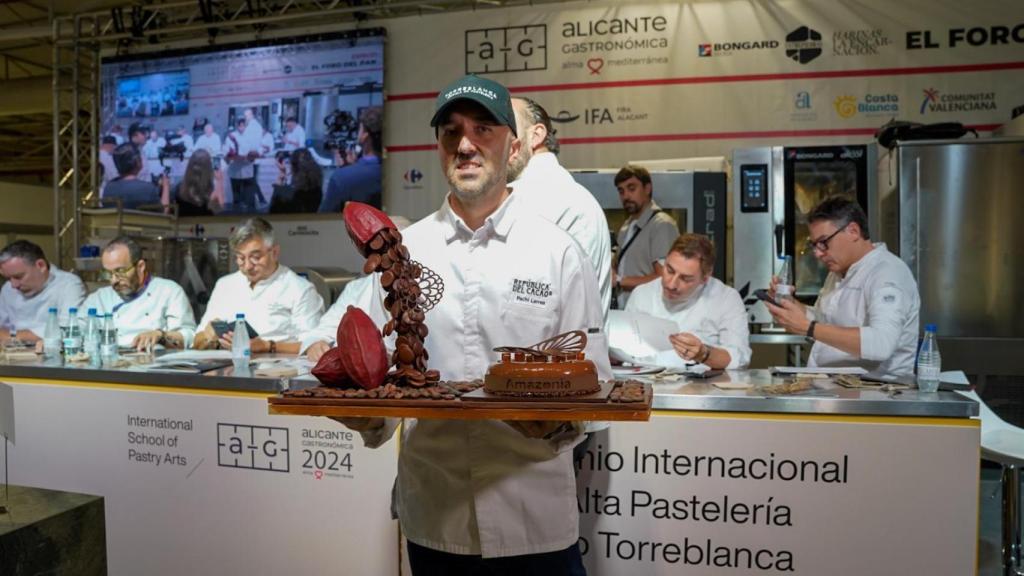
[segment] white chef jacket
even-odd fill
[[[745,368],[749,365],[751,354],[748,325],[743,300],[735,289],[712,277],[699,291],[684,302],[669,305],[663,297],[661,279],[657,278],[637,287],[627,302],[626,311],[640,312],[674,321],[679,327],[680,332],[687,332],[695,335],[706,345],[725,349],[731,356],[727,369]],[[664,350],[672,350],[672,344],[668,343]]]
[[[306,147],[306,133],[302,125],[296,124],[295,128],[290,132],[286,132],[284,138],[284,150],[290,151]]]
[[[359,307],[364,309],[368,308],[375,291],[374,277],[371,275],[358,278],[347,283],[338,299],[321,317],[316,328],[302,335],[300,353],[304,353],[313,344],[319,341],[324,341],[333,346],[336,340],[337,329],[349,305]]]
[[[50,307],[57,307],[59,317],[66,317],[70,307],[79,307],[86,294],[84,285],[78,276],[58,269],[51,262],[49,270],[49,277],[39,293],[27,298],[7,281],[0,289],[0,328],[6,328],[13,334],[18,330],[31,330],[37,337],[43,338]]]
[[[108,183],[118,177],[119,173],[114,162],[112,154],[101,149],[98,156],[99,162],[103,167],[104,171],[102,177],[100,185],[100,197],[103,198],[103,190]]]
[[[222,145],[220,136],[216,133],[208,135],[202,133],[195,142],[194,149],[202,149],[207,151],[212,156],[216,156],[222,154]]]
[[[248,279],[239,271],[227,275],[217,281],[199,326],[202,331],[214,318],[234,323],[237,313],[243,313],[247,321],[259,334],[261,339],[277,341],[299,340],[303,334],[315,328],[323,311],[323,300],[311,283],[283,265],[279,265],[277,270],[268,278],[251,287]]]
[[[118,346],[130,346],[136,336],[141,333],[158,329],[167,332],[180,332],[184,340],[184,347],[190,347],[194,337],[196,325],[192,308],[183,289],[174,281],[152,276],[140,295],[126,302],[111,286],[101,288],[88,296],[81,308],[87,310],[94,307],[99,314],[111,313],[118,336]]]
[[[549,151],[533,155],[517,180],[510,184],[516,194],[529,210],[556,224],[576,240],[589,258],[597,275],[603,309],[606,317],[610,306],[611,292],[611,247],[609,227],[604,211],[590,192],[574,180],[571,174],[559,164],[557,156]]]
[[[813,309],[808,307],[808,317],[819,322],[844,327],[860,327],[860,358],[818,341],[811,348],[808,366],[862,366],[874,375],[912,375],[914,371],[918,338],[920,299],[917,285],[909,268],[901,259],[888,251],[884,243],[876,243],[873,250],[851,266],[843,278],[834,272],[829,274]]]
[[[488,366],[500,358],[492,349],[504,345],[530,345],[569,330],[598,329],[588,337],[587,355],[597,366],[600,380],[611,378],[596,279],[588,258],[571,238],[553,224],[517,206],[513,193],[479,230],[472,232],[450,208],[447,197],[441,209],[403,231],[404,241],[414,258],[443,277],[445,290],[443,299],[424,319],[430,331],[425,343],[430,357],[430,367],[440,370],[442,379],[456,381],[482,378]],[[399,457],[396,503],[404,535],[415,544],[451,553],[501,557],[563,550],[577,541],[579,525],[571,447],[580,439],[559,443],[527,438],[499,420],[406,420]],[[392,435],[398,421],[390,419],[384,428],[362,435],[368,446],[378,446]],[[379,322],[384,318],[379,304],[374,304],[372,317]]]
[[[242,134],[235,131],[228,135],[224,142],[224,155],[229,156],[235,154],[234,159],[227,164],[227,174],[230,179],[246,179],[253,178],[255,173],[253,161],[248,160],[247,155],[249,151],[254,150],[258,151],[258,146],[254,148],[249,147]]]

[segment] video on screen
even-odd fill
[[[162,72],[138,76],[125,76],[117,79],[117,91],[116,114],[118,118],[170,116],[188,115],[189,111],[189,71],[180,71]]]
[[[100,167],[101,174],[100,204],[122,208],[174,212],[181,216],[275,213],[338,213],[349,199],[381,206],[381,160],[383,124],[384,32],[379,29],[230,46],[108,58],[102,62]]]

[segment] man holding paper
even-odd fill
[[[625,311],[644,313],[676,322],[680,332],[669,336],[669,342],[676,354],[684,360],[702,364],[714,369],[731,369],[744,368],[749,365],[751,354],[748,325],[743,301],[737,291],[711,276],[715,258],[715,250],[711,239],[699,234],[685,234],[678,237],[670,248],[659,278],[638,286],[628,301]]]

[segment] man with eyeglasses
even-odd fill
[[[195,338],[194,348],[230,348],[234,334],[230,331],[218,338],[212,323],[221,320],[233,323],[237,313],[243,313],[246,320],[259,335],[249,340],[252,353],[275,353],[298,354],[302,336],[316,328],[324,309],[323,301],[312,284],[279,262],[280,247],[276,242],[271,224],[262,218],[252,218],[236,229],[231,235],[229,242],[239,270],[217,281],[200,324],[201,331]]]
[[[78,307],[85,295],[85,288],[80,278],[72,273],[62,271],[47,261],[43,251],[37,244],[24,240],[18,240],[5,247],[0,253],[0,272],[6,281],[0,290],[0,342],[15,338],[30,344],[42,339],[50,307],[56,307],[61,315],[67,315],[69,307]]]
[[[101,288],[89,295],[82,307],[86,309],[95,308],[99,314],[112,314],[120,346],[131,346],[141,351],[160,345],[170,348],[184,348],[190,345],[194,336],[196,326],[193,311],[184,290],[175,282],[152,275],[140,245],[131,237],[121,236],[110,241],[105,247],[101,256],[103,271],[102,276],[111,285]]]
[[[888,251],[884,243],[871,243],[866,214],[855,201],[840,197],[825,199],[809,213],[809,249],[830,271],[813,309],[788,298],[782,299],[778,305],[766,304],[776,323],[792,333],[804,335],[813,342],[808,365],[813,367],[842,366],[861,366],[874,375],[913,375],[918,336],[920,299],[917,285],[909,268],[901,259]],[[777,279],[772,279],[772,298]]]

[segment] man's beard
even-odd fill
[[[130,283],[119,285],[120,286],[113,287],[115,292],[123,299],[127,300],[129,298],[138,291],[138,286]]]
[[[456,176],[457,166],[463,158],[456,157],[449,166],[446,172],[446,176],[452,191],[461,203],[473,204],[481,198],[498,183],[501,174],[496,170],[489,173],[483,170],[483,178],[471,181],[459,180]],[[481,162],[481,168],[483,168],[483,162]]]
[[[507,182],[513,182],[519,178],[529,162],[532,156],[532,148],[529,142],[524,140],[518,154],[508,163]]]
[[[632,201],[624,201],[623,204],[623,208],[627,214],[632,215],[637,215],[640,211],[640,206],[636,203]]]

